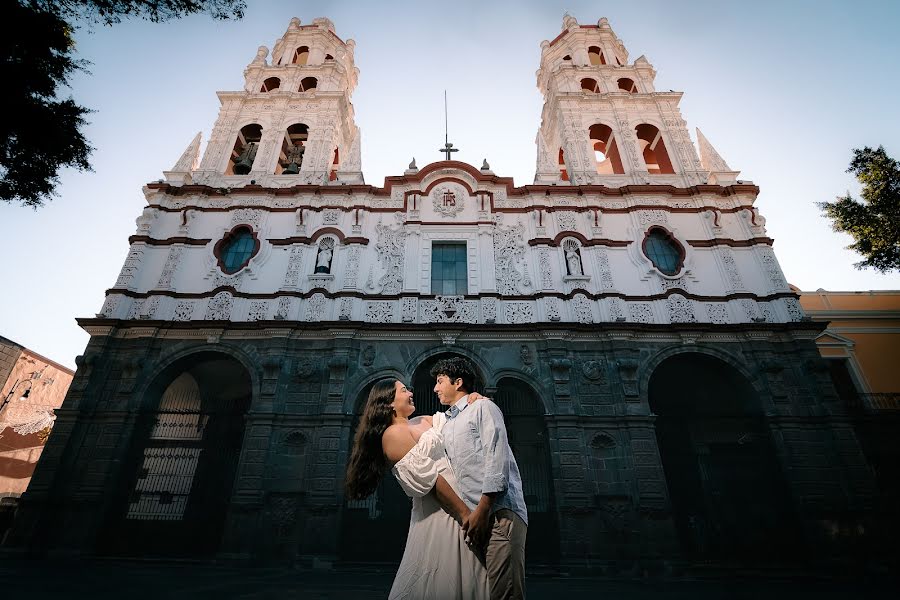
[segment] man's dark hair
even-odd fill
[[[474,392],[475,377],[475,373],[470,361],[461,357],[454,357],[445,359],[439,360],[431,370],[430,373],[431,377],[436,378],[441,375],[446,375],[452,382],[462,378],[462,385],[460,389],[468,393]]]

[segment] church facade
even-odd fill
[[[759,188],[739,178],[698,130],[696,147],[678,108],[681,93],[656,91],[654,67],[642,56],[633,60],[606,20],[586,26],[567,16],[558,36],[542,43],[537,85],[544,97],[534,184],[520,186],[490,169],[445,159],[386,179],[382,188],[364,183],[351,95],[357,83],[354,41],[341,39],[327,18],[305,25],[295,18],[271,51],[263,46],[245,70],[245,89],[218,93],[222,106],[202,156],[199,133],[165,178],[144,188],[146,201],[123,268],[97,316],[78,321],[91,336],[6,546],[89,555],[143,555],[341,561],[400,560],[410,504],[390,478],[366,501],[348,502],[341,488],[352,435],[369,388],[378,380],[393,377],[413,386],[419,414],[438,410],[427,371],[440,357],[465,356],[477,367],[480,390],[501,406],[522,474],[530,517],[528,556],[534,563],[591,565],[611,561],[769,558],[801,548],[832,554],[864,523],[875,497],[872,475],[814,341],[824,327],[806,318],[779,265],[755,202]]]

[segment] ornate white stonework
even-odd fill
[[[697,153],[679,108],[681,93],[655,90],[653,66],[643,58],[630,62],[625,47],[609,26],[580,28],[572,18],[559,38],[543,43],[537,80],[545,101],[536,138],[537,153],[536,186],[518,187],[505,177],[457,162],[437,162],[387,179],[383,187],[364,185],[361,169],[361,134],[354,122],[350,98],[358,80],[353,41],[340,39],[332,28],[291,26],[270,52],[261,50],[245,69],[243,90],[218,93],[222,107],[202,154],[197,135],[163,180],[143,188],[147,205],[137,219],[137,235],[99,315],[114,319],[367,321],[397,323],[562,323],[719,324],[800,321],[804,316],[765,234],[765,220],[754,205],[759,190],[750,183],[737,183],[729,166],[699,131]],[[465,243],[465,258],[453,278],[465,278],[465,296],[434,296],[432,288],[433,243]],[[222,272],[214,250],[227,232],[240,225],[251,227],[260,245],[248,266],[232,274]],[[641,245],[650,227],[662,227],[679,241],[683,265],[674,277],[653,268]],[[585,48],[601,47],[608,64],[591,64]],[[301,46],[310,48],[304,64],[292,62]],[[252,139],[254,155],[240,140]]]

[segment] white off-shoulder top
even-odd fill
[[[437,463],[444,456],[443,439],[441,431],[447,417],[442,413],[434,414],[432,427],[424,432],[414,447],[392,467],[392,472],[406,494],[411,498],[426,496],[435,485],[440,469]]]

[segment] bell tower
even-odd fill
[[[629,53],[604,17],[595,25],[580,25],[573,16],[565,15],[562,32],[553,40],[541,42],[541,64],[536,74],[538,87],[544,97],[541,123],[537,136],[537,162],[535,183],[557,185],[603,185],[615,187],[631,184],[664,184],[684,187],[707,182],[709,175],[698,156],[678,107],[682,94],[674,91],[660,92],[654,88],[655,69],[643,55],[629,63]]]
[[[244,71],[245,85],[242,91],[218,92],[221,108],[202,159],[199,155],[199,140],[195,139],[172,170],[165,173],[168,183],[198,183],[229,188],[242,186],[252,182],[267,187],[288,187],[299,184],[336,185],[364,182],[360,162],[360,129],[355,125],[354,110],[350,98],[356,86],[359,72],[354,63],[355,41],[338,38],[331,20],[317,17],[309,26],[294,18],[283,36],[277,40],[270,55],[268,48],[260,46],[256,56]]]

